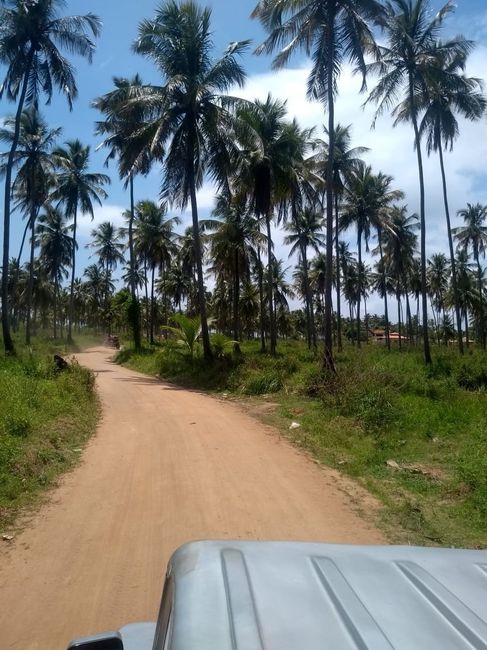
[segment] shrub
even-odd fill
[[[300,388],[304,394],[310,397],[319,397],[322,395],[324,387],[324,379],[322,366],[314,365],[307,368],[302,374]]]
[[[275,372],[268,370],[253,373],[243,384],[242,389],[242,393],[249,395],[258,395],[277,392],[283,388],[283,380],[281,376]]]
[[[31,421],[27,416],[21,413],[8,413],[4,419],[4,429],[6,433],[14,437],[23,438],[27,437],[31,429]]]
[[[453,366],[450,358],[443,356],[439,355],[433,359],[433,363],[426,367],[426,374],[428,378],[435,379],[440,379],[446,377],[450,377],[453,370]]]
[[[487,363],[483,360],[476,359],[469,359],[469,363],[462,363],[457,372],[456,377],[458,384],[460,387],[470,391],[476,391],[482,389],[487,389]]]
[[[366,431],[375,432],[385,428],[393,422],[396,412],[390,395],[388,389],[376,388],[364,391],[362,395],[358,398],[354,409],[358,418],[362,423]]]
[[[222,333],[216,333],[211,336],[211,345],[215,359],[219,359],[223,358],[230,353],[233,346],[237,344],[237,342],[230,339]]]
[[[69,367],[68,372],[64,377],[66,377],[67,381],[73,381],[90,393],[93,393],[95,389],[95,376],[93,372],[86,368],[79,365],[77,361],[73,359]]]
[[[181,350],[175,349],[172,345],[168,345],[155,355],[155,366],[158,374],[162,377],[173,377],[187,370],[191,363],[191,357],[181,354]]]

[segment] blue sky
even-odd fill
[[[92,147],[92,171],[103,171],[104,151],[94,151],[99,142],[92,133],[98,113],[90,108],[90,100],[112,89],[112,76],[131,76],[138,72],[146,82],[159,82],[157,72],[151,63],[131,53],[131,45],[136,36],[139,21],[153,16],[157,3],[153,0],[68,0],[69,14],[92,12],[100,16],[104,25],[92,66],[79,59],[73,59],[78,71],[79,98],[70,114],[63,99],[56,96],[51,105],[42,109],[51,126],[63,126],[63,140],[77,137]],[[395,176],[397,187],[405,190],[411,212],[417,211],[417,176],[411,133],[408,127],[393,129],[387,116],[381,119],[375,132],[370,131],[372,112],[362,110],[363,97],[358,95],[358,82],[345,67],[340,85],[340,97],[337,107],[337,120],[344,124],[352,124],[355,144],[372,147],[367,161],[375,168]],[[287,100],[290,114],[308,127],[325,122],[321,106],[307,102],[304,89],[309,64],[303,56],[295,58],[288,69],[277,73],[270,71],[270,60],[266,57],[256,57],[249,52],[244,61],[249,77],[247,87],[241,94],[249,98],[265,97],[268,92]],[[486,121],[480,124],[462,126],[462,136],[453,153],[447,157],[453,211],[460,209],[467,200],[487,202],[487,176],[483,172],[487,155]],[[215,55],[219,55],[229,42],[251,38],[256,46],[265,37],[259,24],[248,17],[254,6],[254,0],[208,0],[205,4],[212,7]],[[462,34],[479,42],[471,61],[469,74],[482,77],[485,73],[487,58],[487,6],[484,0],[459,0],[456,14],[448,22],[448,31]],[[441,205],[441,190],[436,159],[428,161],[426,171],[428,198],[428,243],[430,251],[447,250]],[[108,171],[112,178],[108,199],[102,209],[97,210],[94,225],[108,219],[120,223],[121,212],[126,208],[128,199],[112,163]],[[160,183],[159,169],[155,168],[146,179],[137,179],[136,199],[157,199]],[[90,261],[90,252],[84,248],[93,225],[87,216],[80,223],[80,248],[78,268],[83,269]],[[14,215],[11,255],[17,256],[22,229],[18,214]],[[201,211],[204,216],[211,208],[214,189],[205,185],[200,194]],[[15,107],[4,100],[0,106],[0,117],[12,113]],[[287,253],[278,234],[276,251],[280,257],[287,258]],[[380,310],[380,303],[372,301],[371,307]],[[433,1],[432,6],[436,9],[444,3]]]

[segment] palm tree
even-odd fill
[[[176,314],[173,318],[177,326],[177,327],[164,326],[166,330],[174,334],[177,338],[179,344],[189,352],[190,359],[193,360],[196,346],[198,340],[201,335],[201,323],[199,317],[191,318],[183,314]]]
[[[258,53],[271,53],[278,48],[283,48],[274,60],[274,68],[284,67],[294,52],[303,48],[312,58],[313,64],[308,83],[308,97],[321,101],[328,109],[329,150],[326,180],[327,214],[326,239],[326,257],[328,265],[326,277],[325,304],[325,367],[334,372],[332,318],[332,300],[333,214],[334,210],[333,187],[335,144],[335,128],[334,103],[337,92],[337,82],[343,62],[348,59],[362,74],[364,89],[366,72],[365,56],[366,52],[374,52],[376,48],[369,22],[381,20],[383,9],[379,0],[301,0],[260,0],[253,13],[261,22],[270,35],[258,49]]]
[[[486,341],[484,324],[483,303],[483,270],[480,263],[480,255],[485,256],[487,249],[487,224],[487,207],[478,203],[474,205],[467,203],[467,207],[457,212],[464,220],[465,226],[454,228],[452,231],[454,236],[458,243],[458,247],[468,252],[471,247],[477,267],[477,276],[479,299],[479,313],[480,311],[479,325],[480,337],[482,348],[486,349]]]
[[[284,243],[291,246],[290,257],[298,251],[302,268],[306,310],[307,332],[308,348],[312,346],[316,347],[316,332],[314,320],[314,314],[309,277],[308,250],[310,248],[319,254],[319,247],[324,245],[324,234],[322,231],[322,221],[320,216],[317,211],[307,206],[303,211],[296,214],[291,222],[287,224],[286,231],[290,233],[285,239]]]
[[[53,331],[55,340],[57,336],[58,306],[61,281],[69,275],[67,269],[72,261],[73,238],[70,234],[71,226],[67,224],[66,217],[60,210],[48,205],[44,208],[45,212],[39,217],[39,223],[37,229],[43,266],[50,280],[54,285]]]
[[[33,106],[23,112],[21,116],[17,148],[13,157],[13,164],[17,172],[12,188],[22,210],[28,217],[27,222],[31,232],[31,239],[29,273],[26,295],[26,344],[30,346],[31,338],[31,325],[32,297],[34,277],[34,259],[36,243],[35,230],[37,216],[47,198],[55,167],[51,153],[56,140],[61,132],[61,128],[50,129],[45,121]],[[0,131],[0,141],[11,145],[15,136],[15,118],[6,118],[3,127]],[[8,154],[3,154],[0,158],[7,158]],[[2,169],[3,174],[6,170],[6,164]]]
[[[193,314],[197,312],[197,296],[198,292],[197,287],[197,274],[193,233],[193,228],[190,226],[185,229],[184,234],[179,236],[178,241],[178,262],[181,266],[182,272],[187,280],[189,290],[187,298],[187,309],[188,313]],[[203,257],[204,255],[204,247],[203,249]]]
[[[432,70],[438,71],[437,61],[442,58],[448,59],[455,56],[455,52],[465,52],[465,40],[456,39],[440,44],[438,38],[443,23],[447,15],[453,11],[454,4],[449,0],[432,19],[429,0],[389,0],[386,7],[387,17],[384,26],[387,38],[387,45],[379,48],[380,54],[378,61],[367,66],[369,71],[380,76],[380,80],[368,99],[379,104],[376,117],[380,115],[384,110],[393,106],[398,96],[402,94],[404,98],[395,108],[393,112],[396,118],[395,124],[407,119],[412,122],[414,133],[414,142],[417,154],[420,194],[420,223],[423,333],[424,358],[427,365],[432,363],[428,332],[428,314],[426,268],[426,232],[424,176],[419,119],[419,114],[422,107],[418,99],[418,89],[423,88]]]
[[[451,272],[447,258],[443,253],[438,253],[432,255],[428,262],[427,274],[428,288],[433,308],[433,314],[436,310],[436,322],[438,338],[438,343],[440,338],[440,325],[445,316],[446,299],[449,283],[449,279]]]
[[[277,207],[283,215],[288,210],[296,210],[298,200],[299,184],[304,166],[304,158],[310,134],[309,130],[300,130],[296,122],[287,122],[286,117],[287,111],[285,102],[273,99],[269,94],[265,102],[257,100],[251,105],[246,105],[238,111],[236,129],[241,149],[238,168],[234,177],[241,191],[250,197],[252,207],[258,219],[264,219],[266,224],[267,244],[267,304],[269,315],[270,352],[273,356],[276,352],[277,338],[272,289],[273,277],[273,254],[272,221]]]
[[[273,299],[276,305],[276,310],[289,310],[288,298],[290,299],[294,297],[294,293],[287,279],[287,275],[291,267],[284,268],[283,261],[273,258],[272,264],[273,280]]]
[[[190,283],[178,259],[176,259],[176,263],[172,265],[163,284],[159,282],[158,290],[165,293],[168,298],[172,300],[172,303],[175,311],[177,309],[179,313],[182,313],[182,301],[189,296],[191,289]]]
[[[101,145],[110,149],[105,164],[108,166],[110,160],[118,157],[118,166],[120,178],[125,179],[124,187],[129,187],[130,199],[130,208],[128,224],[129,263],[130,272],[129,281],[133,305],[137,305],[136,263],[134,252],[133,232],[135,213],[134,184],[134,174],[139,173],[145,174],[149,173],[152,157],[163,157],[163,151],[150,151],[144,148],[140,149],[136,134],[143,119],[144,111],[138,100],[144,87],[141,77],[137,74],[131,79],[114,77],[113,81],[115,89],[93,101],[92,106],[101,112],[106,118],[102,121],[97,122],[95,132],[105,138]],[[138,310],[137,306],[132,310],[135,315],[132,325],[135,349],[139,349],[141,345],[140,334],[140,320],[138,316]]]
[[[114,224],[108,221],[100,223],[97,228],[92,230],[91,235],[91,241],[87,246],[93,248],[95,253],[98,257],[98,261],[100,268],[104,270],[105,276],[105,302],[106,316],[108,323],[108,332],[110,335],[110,315],[109,302],[111,290],[111,277],[112,271],[116,268],[118,263],[124,261],[122,253],[124,246],[120,239],[120,234]]]
[[[41,319],[41,325],[44,329],[48,329],[47,316],[49,308],[54,303],[53,298],[52,283],[48,275],[44,264],[37,257],[34,261],[34,273],[33,296],[33,316],[32,321],[35,329],[37,321],[37,314],[40,313]]]
[[[339,217],[339,208],[343,195],[345,184],[360,161],[360,156],[370,150],[366,147],[351,147],[351,124],[345,127],[337,123],[335,130],[333,166],[333,180],[335,223],[335,256],[336,260],[335,269],[336,301],[337,335],[337,343],[338,351],[342,351],[341,304],[341,277],[339,251],[339,236],[340,232]],[[312,157],[319,167],[324,169],[325,175],[328,162],[329,142],[319,140],[317,144],[319,152]],[[328,136],[328,131],[325,126],[325,132]]]
[[[386,340],[386,344],[389,351],[391,347],[390,342],[390,328],[388,304],[388,294],[394,293],[394,289],[393,278],[387,265],[382,250],[380,258],[375,266],[375,272],[372,277],[372,287],[384,301],[385,308],[384,315]]]
[[[240,297],[241,285],[245,277],[249,277],[251,261],[256,258],[256,249],[265,245],[266,237],[260,232],[259,223],[247,206],[245,201],[230,195],[222,194],[217,199],[216,206],[213,212],[214,219],[202,223],[202,228],[213,233],[209,236],[210,250],[210,257],[213,262],[210,270],[218,276],[231,282],[232,289],[231,293],[233,309],[233,335],[234,341],[239,341],[241,337],[240,326]]]
[[[326,257],[323,253],[320,253],[311,260],[309,274],[309,281],[312,292],[316,297],[316,311],[320,316],[320,326],[323,324],[321,322],[323,313],[325,287],[326,285],[326,270],[327,266]],[[322,328],[320,327],[320,333],[322,332]]]
[[[354,225],[357,232],[358,260],[359,284],[362,288],[362,240],[364,240],[367,252],[372,227],[377,228],[379,239],[379,247],[382,252],[382,232],[388,223],[387,219],[388,211],[392,203],[403,196],[402,191],[390,190],[393,178],[382,174],[374,175],[370,166],[366,165],[363,161],[359,161],[350,175],[344,189],[344,205],[340,220],[340,229],[345,230]],[[361,315],[361,293],[359,291],[357,305],[357,342],[360,347]]]
[[[382,281],[383,287],[387,286],[387,267],[384,262],[383,245],[383,236],[385,232],[392,236],[394,235],[394,227],[390,217],[394,212],[393,202],[404,198],[404,193],[400,190],[391,190],[390,188],[393,178],[379,171],[374,177],[377,198],[376,209],[372,214],[371,221],[376,231],[378,243],[377,249],[374,253],[378,252],[381,263],[379,267],[384,275]],[[384,302],[384,309],[386,341],[387,348],[390,350],[390,333],[388,309],[388,295],[386,290],[383,294]]]
[[[259,313],[259,294],[258,289],[251,281],[246,281],[243,286],[241,292],[240,306],[241,318],[243,322],[244,329],[249,339],[253,337],[256,327],[256,320]]]
[[[462,325],[457,286],[457,277],[448,196],[443,150],[452,150],[454,142],[460,133],[456,113],[468,120],[479,120],[484,114],[487,104],[482,92],[482,80],[467,77],[464,73],[468,53],[473,49],[475,43],[457,38],[454,47],[447,47],[440,41],[435,48],[438,53],[433,64],[425,70],[425,84],[418,88],[415,100],[419,112],[424,112],[420,125],[420,136],[426,136],[426,153],[438,152],[440,165],[449,246],[453,293],[457,327],[457,336],[460,353],[463,353]],[[410,104],[406,101],[397,113],[401,120],[410,120],[409,108]]]
[[[110,279],[99,265],[95,264],[91,264],[85,269],[84,276],[86,279],[84,283],[89,301],[88,305],[92,321],[97,328],[99,324],[99,318],[102,308],[104,297],[107,291],[107,285],[111,290],[110,283]]]
[[[72,323],[74,319],[74,284],[76,275],[77,223],[78,211],[83,215],[88,214],[93,220],[94,216],[93,202],[102,205],[102,199],[108,198],[103,186],[110,183],[110,178],[104,174],[89,172],[90,146],[85,146],[77,139],[66,142],[66,146],[56,149],[53,154],[59,170],[56,180],[56,187],[52,195],[53,199],[58,200],[58,205],[63,206],[67,218],[73,221],[73,244],[71,270],[71,280],[68,319],[68,342],[72,342]]]
[[[165,150],[162,195],[182,209],[191,204],[195,254],[198,282],[198,297],[204,355],[207,360],[212,358],[207,319],[204,279],[196,192],[201,187],[206,173],[212,177],[220,187],[226,184],[230,163],[229,148],[235,146],[230,136],[235,100],[230,100],[223,95],[234,85],[243,86],[246,72],[236,59],[247,49],[248,42],[232,43],[220,59],[212,60],[211,10],[199,8],[194,0],[179,2],[168,0],[159,7],[154,20],[144,20],[139,27],[139,36],[134,45],[134,51],[152,60],[164,78],[164,87],[146,86],[139,104],[144,108],[144,123],[136,135],[141,150],[156,151]]]
[[[461,313],[463,317],[465,326],[465,334],[466,346],[469,347],[469,311],[473,311],[474,300],[473,296],[474,292],[475,276],[472,265],[469,261],[469,255],[467,250],[463,249],[457,250],[455,263],[457,271],[458,294]]]
[[[16,0],[5,0],[0,11],[0,62],[7,66],[4,80],[0,88],[0,99],[5,93],[10,101],[17,101],[14,131],[6,166],[4,200],[3,280],[2,285],[2,326],[5,351],[14,354],[14,347],[9,328],[8,289],[7,285],[10,235],[11,185],[15,154],[19,141],[21,118],[25,105],[37,107],[39,97],[43,92],[50,101],[55,87],[65,94],[70,108],[77,95],[77,89],[73,67],[63,56],[59,48],[84,57],[91,61],[95,46],[88,35],[98,36],[101,25],[99,19],[91,13],[83,16],[59,16],[59,11],[65,4],[64,0],[38,0],[34,2],[20,2]]]
[[[416,250],[417,238],[415,231],[418,227],[418,216],[415,214],[408,216],[406,206],[402,207],[394,207],[391,211],[391,229],[384,233],[384,263],[395,284],[396,299],[398,304],[399,339],[400,345],[402,340],[401,325],[401,295],[409,293],[408,281],[409,275],[414,263],[414,254]]]
[[[151,270],[150,327],[150,343],[154,344],[155,306],[155,272],[159,268],[165,278],[165,270],[169,268],[173,257],[177,251],[175,240],[174,226],[180,222],[178,217],[167,218],[167,204],[158,205],[151,201],[146,200],[139,202],[136,206],[137,223],[134,238],[134,250],[136,254],[142,256]]]

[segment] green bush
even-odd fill
[[[471,358],[468,363],[465,362],[461,364],[457,371],[456,377],[458,384],[460,387],[470,391],[475,391],[483,389],[487,389],[487,361],[478,357]]]
[[[259,395],[279,392],[283,387],[283,380],[281,376],[275,372],[271,371],[262,371],[260,372],[255,372],[244,382],[241,390],[243,394],[250,395]]]
[[[174,344],[167,344],[160,350],[155,353],[155,365],[156,373],[162,377],[170,378],[188,370],[195,361],[189,355]]]
[[[7,434],[15,437],[22,438],[27,437],[31,429],[31,422],[29,418],[25,415],[17,413],[14,413],[5,415],[4,424],[4,429]]]
[[[452,362],[451,357],[440,355],[433,358],[432,364],[426,367],[425,371],[427,376],[432,379],[439,379],[451,376],[453,370],[453,366]]]
[[[313,364],[305,368],[301,374],[299,386],[300,392],[310,397],[321,397],[324,389],[324,379],[322,367],[317,364]]]
[[[225,335],[221,333],[216,333],[211,336],[211,345],[214,356],[216,359],[220,359],[230,355],[232,348],[236,343],[236,342],[230,339]]]
[[[61,373],[61,379],[66,381],[71,386],[73,383],[81,387],[87,391],[87,393],[93,393],[95,389],[95,374],[88,369],[81,366],[76,360],[72,360],[67,372],[65,374]]]
[[[392,397],[387,389],[379,388],[374,388],[364,391],[362,395],[358,398],[354,410],[356,415],[361,422],[367,432],[375,432],[387,428],[393,421],[396,415],[396,410],[393,403]]]

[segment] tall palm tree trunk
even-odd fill
[[[482,350],[486,350],[486,342],[484,324],[483,296],[482,277],[482,270],[479,255],[479,251],[475,250],[474,252],[477,265],[478,286],[479,296],[479,304],[480,310],[479,317],[479,332]]]
[[[386,270],[384,261],[382,239],[382,229],[378,227],[378,241],[379,245],[380,261],[382,273],[382,279],[384,294],[384,303],[385,323],[385,327],[386,343],[388,351],[392,350],[391,349],[390,336],[390,327],[388,309],[387,283]]]
[[[366,343],[368,346],[369,340],[369,316],[367,308],[367,298],[365,292],[364,294],[364,315],[365,335]]]
[[[398,322],[399,344],[399,349],[402,349],[402,332],[401,313],[401,309],[400,288],[398,284],[396,291],[396,296],[398,311]]]
[[[36,334],[36,332],[37,326],[36,328],[37,320],[37,304],[35,300],[34,299],[33,312],[32,323],[33,327],[32,327],[34,335]]]
[[[53,335],[55,341],[57,338],[57,308],[58,302],[59,284],[57,278],[55,281],[54,299],[53,306]]]
[[[154,294],[155,276],[155,265],[153,264],[151,272],[151,286],[150,309],[150,344],[152,345],[154,344],[155,308]]]
[[[205,294],[201,244],[196,193],[194,167],[194,162],[190,159],[189,166],[189,182],[192,217],[195,258],[197,270],[198,294],[199,310],[201,321],[201,332],[204,356],[207,361],[211,360],[213,355],[211,349],[208,326]]]
[[[235,253],[234,286],[233,315],[233,335],[236,342],[240,341],[240,286],[239,263],[239,258],[238,249]]]
[[[466,308],[464,311],[465,326],[466,342],[466,347],[468,348],[470,347],[469,336],[469,328],[468,311]]]
[[[357,344],[360,349],[361,345],[361,307],[362,285],[362,235],[361,230],[359,230],[358,237],[358,289],[357,312],[356,332],[357,334]]]
[[[133,230],[135,211],[133,174],[129,178],[130,202],[130,211],[128,232],[129,248],[129,258],[130,274],[131,278],[130,283],[131,296],[132,300],[131,317],[131,324],[135,349],[138,350],[141,348],[141,332],[139,306],[137,295],[137,291],[135,275],[135,258],[134,249]]]
[[[342,352],[343,348],[342,333],[342,311],[341,286],[340,269],[340,253],[339,238],[340,230],[339,225],[338,194],[339,193],[335,192],[335,247],[336,279],[337,287],[336,285],[337,295],[337,336],[338,352]]]
[[[312,338],[312,342],[315,352],[317,348],[317,331],[315,314],[314,307],[314,300],[312,291],[309,288],[310,300],[310,308],[311,320]],[[309,279],[308,282],[309,285]]]
[[[149,341],[150,335],[149,327],[150,327],[149,305],[148,286],[147,262],[147,257],[144,257],[144,278],[145,296],[146,306],[145,310],[146,324],[146,340]]]
[[[405,289],[406,303],[407,326],[407,333],[409,344],[412,344],[413,340],[413,336],[412,319],[410,304],[409,294],[407,288]]]
[[[258,266],[258,279],[259,291],[260,311],[259,316],[260,324],[261,346],[261,352],[264,353],[266,352],[265,319],[264,318],[265,313],[264,308],[264,298],[263,275],[263,267],[259,248],[257,248]]]
[[[448,196],[441,139],[440,138],[439,154],[441,173],[442,177],[443,193],[449,246],[451,268],[452,274],[452,282],[457,329],[457,337],[460,354],[464,354],[463,338],[462,333],[462,325],[458,287],[456,268],[456,264],[454,252]]]
[[[68,343],[72,343],[72,325],[74,318],[74,292],[76,257],[76,247],[77,225],[77,202],[76,200],[73,218],[73,230],[72,253],[72,259],[71,264],[72,266],[70,290],[69,307],[68,337],[67,337]]]
[[[20,262],[22,255],[26,237],[27,233],[31,226],[31,219],[29,218],[24,229],[24,230],[17,260],[17,263],[12,283],[11,296],[15,296],[19,280],[20,272]]]
[[[111,335],[111,324],[110,296],[109,298],[110,290],[110,265],[107,259],[106,272],[106,277],[105,300],[105,305],[108,330],[108,335]]]
[[[306,306],[307,329],[308,347],[310,350],[312,346],[316,349],[316,331],[314,319],[314,313],[309,278],[307,254],[306,246],[302,246],[301,255],[302,253],[303,269],[303,276],[305,288]]]
[[[420,190],[420,247],[421,269],[421,285],[423,332],[423,341],[424,359],[426,364],[430,365],[432,361],[429,338],[428,327],[427,281],[426,278],[426,231],[425,208],[425,197],[424,174],[421,148],[421,144],[414,98],[414,87],[412,75],[409,76],[409,95],[411,110],[411,115],[414,131],[417,156]]]
[[[20,132],[20,124],[29,82],[30,71],[35,51],[32,46],[27,56],[27,61],[23,79],[21,92],[16,114],[14,132],[12,143],[9,153],[6,167],[4,201],[4,219],[2,281],[2,329],[4,346],[6,354],[15,354],[15,347],[10,333],[9,312],[9,293],[8,289],[9,271],[10,220],[11,192],[11,184],[14,158],[18,144]]]
[[[31,322],[32,300],[33,293],[34,273],[35,243],[35,225],[37,213],[36,207],[33,207],[31,211],[30,221],[31,227],[31,239],[30,254],[29,275],[27,288],[26,305],[26,333],[25,337],[26,345],[30,345],[31,341]]]
[[[167,326],[169,323],[169,307],[170,301],[168,300],[166,284],[166,267],[163,261],[160,268],[161,280],[161,287],[162,313],[163,325]],[[168,331],[164,329],[164,337],[167,341],[168,335]],[[175,310],[175,304],[174,306],[174,312]]]
[[[343,350],[341,313],[341,281],[340,262],[339,239],[339,208],[338,193],[335,191],[335,240],[336,262],[336,290],[337,300],[336,304],[337,326],[337,345],[339,353]]]
[[[267,254],[268,258],[267,275],[267,294],[268,302],[270,351],[271,355],[275,355],[277,346],[276,327],[274,311],[273,288],[273,274],[272,253],[273,241],[272,243],[271,220],[271,216],[270,212],[265,215],[267,234]]]
[[[336,370],[333,357],[333,330],[332,315],[333,253],[333,181],[335,145],[334,102],[334,87],[333,83],[334,75],[334,51],[335,35],[333,26],[336,12],[335,2],[328,3],[329,21],[330,28],[327,33],[329,58],[327,62],[327,77],[328,81],[327,94],[328,120],[329,148],[326,175],[326,196],[327,200],[326,211],[327,215],[326,226],[326,259],[324,333],[324,366],[327,371],[335,374]]]

